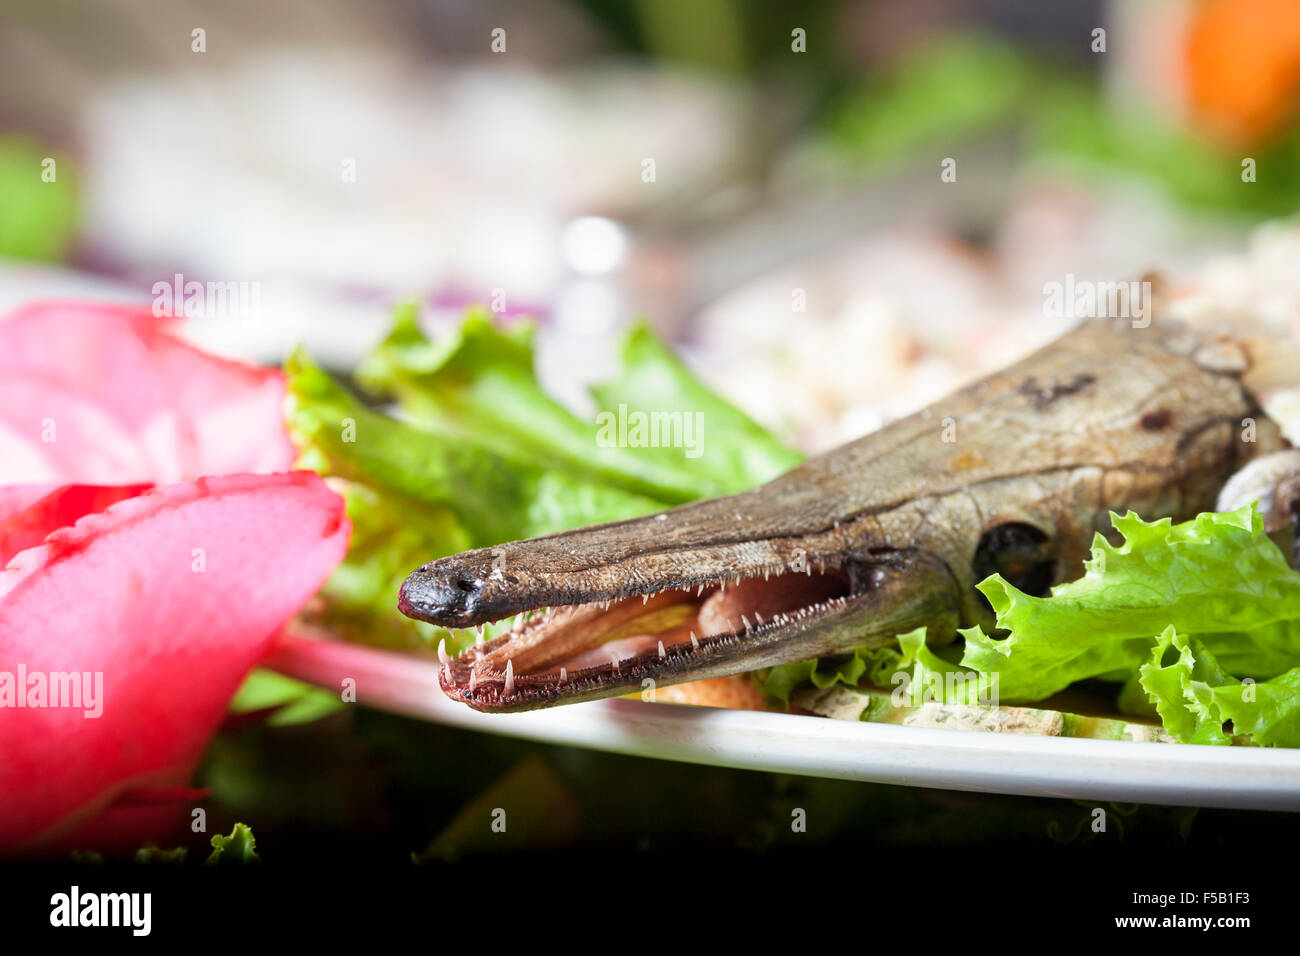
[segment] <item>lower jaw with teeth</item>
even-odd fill
[[[666,684],[708,676],[703,670],[708,659],[735,647],[737,642],[825,613],[844,603],[852,591],[848,576],[832,572],[814,575],[790,573],[768,578],[756,577],[725,585],[708,585],[692,590],[670,589],[611,602],[564,606],[517,624],[511,632],[473,648],[453,660],[440,648],[443,689],[453,698],[483,710],[529,709],[548,704],[608,696],[622,686],[638,690],[643,672],[653,671],[656,682]]]

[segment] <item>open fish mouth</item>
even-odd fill
[[[776,664],[871,645],[873,633],[881,645],[919,623],[956,622],[956,584],[939,561],[919,551],[887,551],[863,557],[835,554],[818,559],[796,556],[792,567],[761,562],[706,579],[702,568],[727,560],[696,561],[697,574],[649,579],[620,564],[637,565],[637,559],[591,570],[600,579],[616,576],[629,582],[625,589],[595,583],[561,603],[544,603],[560,596],[544,579],[554,575],[483,568],[475,555],[490,556],[490,551],[469,553],[435,561],[414,572],[403,586],[398,606],[407,615],[449,627],[474,626],[514,617],[511,631],[479,644],[453,659],[440,647],[442,689],[452,698],[484,712],[525,710],[631,692],[652,692],[655,686],[740,673]],[[511,613],[499,613],[507,594]],[[550,539],[520,543],[531,548]]]

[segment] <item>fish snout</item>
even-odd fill
[[[477,573],[468,567],[462,555],[456,562],[436,561],[417,568],[404,581],[399,591],[398,608],[404,614],[415,619],[450,627],[467,627],[478,622],[483,614],[483,596],[486,574]]]

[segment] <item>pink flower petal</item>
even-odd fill
[[[117,502],[142,493],[152,487],[147,484],[105,486],[91,485],[31,485],[0,488],[0,567],[4,566],[17,553],[40,544],[54,531],[73,524],[85,515],[100,511]],[[25,499],[24,504],[6,509],[6,501],[15,505]]]
[[[0,322],[0,413],[0,457],[9,458],[9,448],[18,448],[0,481],[61,481],[96,483],[191,480],[202,475],[287,470],[295,456],[283,425],[284,381],[278,370],[260,369],[208,355],[167,332],[166,322],[153,316],[146,307],[73,302],[43,302],[24,307]],[[69,454],[53,454],[30,443],[41,426],[30,421],[34,411],[30,391],[17,393],[11,383],[19,376],[61,386],[59,400],[68,405],[74,395],[101,410],[103,418],[117,423],[104,438],[112,447],[80,446],[82,435],[69,436]],[[131,437],[144,464],[135,463],[121,444],[119,431]],[[88,421],[92,415],[82,412],[76,421]],[[27,442],[14,442],[15,433]]]
[[[240,475],[167,486],[120,502],[51,535],[43,545],[20,553],[0,575],[0,803],[0,849],[45,844],[66,836],[128,791],[184,786],[240,681],[265,653],[277,632],[317,589],[344,554],[350,529],[341,500],[312,472],[262,476]],[[29,674],[102,674],[101,715],[95,718],[74,707],[14,707],[3,698],[6,671],[13,689],[19,667]],[[132,808],[128,814],[138,824],[157,819]]]
[[[79,474],[95,476],[96,483],[114,484],[144,481],[154,470],[144,448],[127,427],[89,395],[55,380],[19,371],[3,373],[0,396],[0,483],[64,481]]]

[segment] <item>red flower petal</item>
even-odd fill
[[[184,786],[240,681],[263,655],[281,626],[312,595],[344,554],[350,529],[341,500],[312,472],[263,476],[241,475],[168,486],[118,503],[50,536],[44,545],[20,553],[0,575],[0,763],[0,847],[12,849],[65,836],[130,789]],[[15,707],[3,697],[6,671],[12,690],[20,667],[28,674],[102,673],[101,716],[86,716],[87,707]]]
[[[0,522],[28,507],[59,487],[58,483],[39,483],[8,485],[0,485]]]
[[[152,487],[147,484],[105,486],[89,485],[31,485],[0,488],[0,567],[4,566],[16,553],[40,545],[51,532],[73,524],[83,516],[100,511],[117,502],[142,493]],[[22,502],[25,489],[32,495],[22,507],[12,507],[6,516],[6,498],[12,503]]]
[[[164,323],[143,307],[72,302],[48,302],[25,306],[0,323],[0,454],[6,461],[0,481],[54,480],[93,483],[190,480],[208,474],[282,471],[290,468],[295,456],[283,425],[284,382],[278,370],[256,368],[208,355],[168,333]],[[56,451],[40,440],[43,420],[52,419],[66,448]],[[109,421],[101,444],[94,441],[92,423]],[[122,434],[129,436],[137,451],[129,454]],[[44,394],[30,383],[45,382]],[[44,414],[42,401],[52,405]]]

